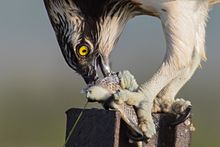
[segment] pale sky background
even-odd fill
[[[0,147],[61,147],[64,141],[65,127],[66,119],[65,112],[68,108],[75,107],[82,107],[85,101],[85,97],[79,93],[81,88],[85,86],[84,81],[67,66],[62,56],[53,31],[48,19],[42,0],[1,0],[0,5]],[[206,48],[208,57],[208,61],[202,64],[202,69],[197,70],[191,81],[185,86],[178,96],[192,101],[193,107],[193,118],[197,129],[193,137],[193,147],[213,147],[220,146],[219,140],[220,124],[219,112],[220,98],[219,94],[220,90],[220,27],[220,6],[216,6],[210,13],[210,17],[207,29],[207,39]],[[126,27],[112,55],[112,66],[115,71],[127,69],[131,71],[140,83],[150,78],[152,75],[161,64],[165,51],[165,43],[159,19],[146,16],[141,16],[130,21]],[[91,108],[96,105],[90,105]]]

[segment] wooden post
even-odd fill
[[[129,143],[127,135],[127,129],[125,124],[121,118],[118,112],[100,109],[87,109],[85,111],[65,147],[135,147],[136,144]],[[190,131],[191,123],[191,119],[186,120],[185,122],[175,127],[171,127],[167,124],[175,120],[175,116],[168,114],[154,114],[154,120],[156,125],[158,129],[157,134],[151,139],[150,139],[149,143],[143,145],[143,147],[189,147],[190,145],[192,132]],[[67,116],[67,124],[66,135],[67,137],[73,125],[82,109],[77,109],[73,108],[66,112]]]

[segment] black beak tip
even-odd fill
[[[85,68],[84,72],[80,72],[83,74],[81,74],[85,81],[87,85],[90,84],[95,84],[96,82],[99,78],[98,74],[97,73],[98,66],[99,66],[102,73],[104,77],[111,75],[111,70],[109,65],[107,61],[105,62],[103,58],[100,56],[98,56],[93,63]]]
[[[95,74],[96,75],[91,75],[83,76],[83,78],[85,82],[87,85],[94,84],[96,84],[94,83],[98,80],[98,76]]]

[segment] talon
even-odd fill
[[[187,107],[185,111],[181,114],[180,115],[175,121],[170,124],[170,126],[175,126],[183,122],[189,118],[191,114],[192,110],[192,106],[191,105]]]
[[[149,139],[149,138],[142,134],[136,133],[135,134],[129,130],[128,130],[127,134],[129,138],[130,139],[134,141],[143,141],[147,143]]]
[[[96,102],[96,100],[88,99],[88,102],[92,102],[90,103]]]
[[[115,103],[120,105],[124,103],[123,99],[121,99],[120,95],[119,97],[119,92],[121,91],[118,92],[114,94],[113,93],[113,98]]]

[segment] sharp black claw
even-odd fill
[[[143,141],[147,143],[149,139],[149,138],[142,134],[134,133],[136,134],[133,133],[129,130],[127,133],[127,134],[129,138],[130,139],[134,141]]]
[[[183,122],[189,118],[191,114],[192,110],[192,106],[188,106],[184,112],[180,114],[180,115],[175,121],[170,124],[170,126],[175,126]]]
[[[142,141],[147,142],[147,141],[149,138],[143,135],[137,134],[128,133],[128,136],[131,140],[136,141]]]

